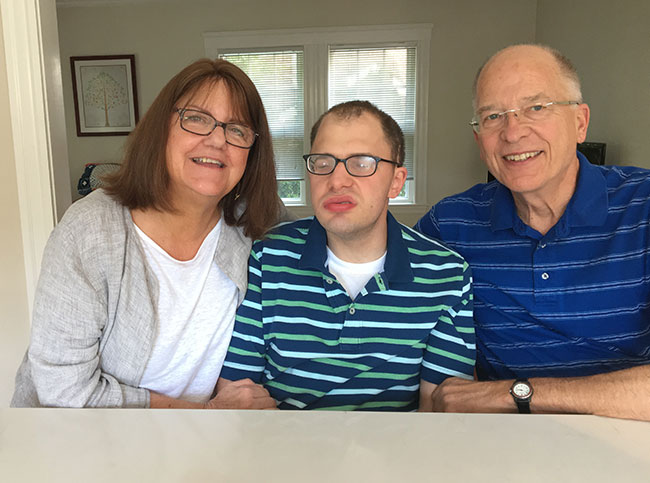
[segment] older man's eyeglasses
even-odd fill
[[[511,113],[521,122],[533,123],[543,121],[548,118],[551,111],[554,106],[562,106],[577,105],[581,103],[577,101],[553,101],[542,103],[535,103],[519,108],[500,111],[486,110],[475,115],[469,123],[476,133],[485,132],[492,132],[502,128],[506,122],[507,115]]]
[[[218,127],[223,128],[226,143],[241,148],[248,149],[254,144],[258,134],[253,131],[250,127],[236,123],[225,123],[218,121],[208,113],[192,109],[180,108],[174,109],[179,115],[181,128],[188,132],[202,136],[208,136]]]
[[[334,171],[338,163],[343,163],[347,171],[351,176],[358,177],[365,177],[372,176],[376,171],[379,162],[385,162],[399,166],[398,162],[393,161],[370,155],[355,155],[342,159],[336,157],[330,154],[307,154],[302,157],[306,162],[307,170],[311,173],[317,175],[329,175]]]

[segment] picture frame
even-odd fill
[[[70,57],[77,136],[109,136],[128,135],[134,128],[139,119],[136,85],[135,60],[135,55],[102,55],[100,56],[80,56]]]

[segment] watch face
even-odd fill
[[[519,398],[527,398],[531,393],[531,391],[530,386],[524,383],[517,383],[512,387],[512,391],[515,396]]]

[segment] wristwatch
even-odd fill
[[[530,414],[530,403],[533,393],[533,387],[527,379],[516,379],[512,385],[509,391],[513,398],[521,414]]]

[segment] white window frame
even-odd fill
[[[217,58],[221,53],[246,52],[256,49],[270,50],[275,49],[304,49],[304,98],[305,147],[309,146],[309,131],[320,115],[327,110],[329,48],[343,46],[365,47],[379,45],[387,47],[406,46],[415,46],[417,50],[416,57],[416,96],[415,117],[416,123],[414,153],[414,170],[411,194],[411,198],[395,204],[414,206],[426,204],[427,192],[428,98],[429,83],[431,24],[406,24],[400,25],[353,26],[331,28],[309,28],[203,33],[205,55],[210,58]],[[304,198],[308,200],[308,183],[304,183]]]

